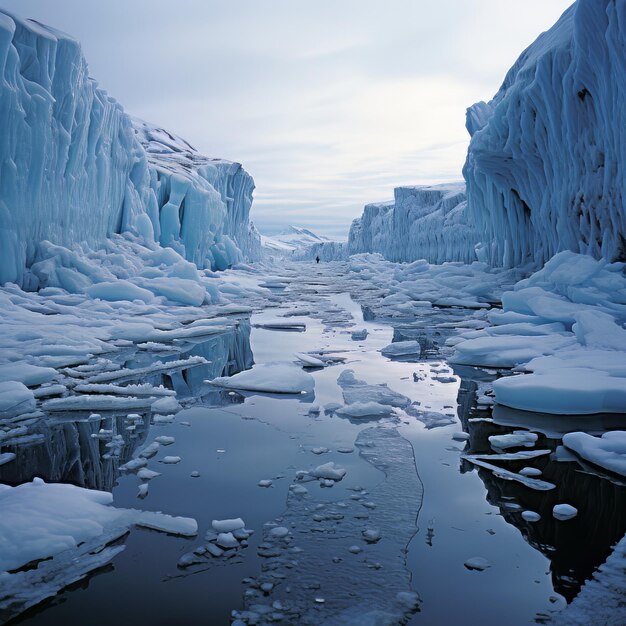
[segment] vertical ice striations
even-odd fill
[[[174,247],[190,261],[201,267],[208,266],[214,269],[223,269],[245,257],[255,259],[260,256],[260,239],[249,223],[249,219],[254,181],[239,163],[206,157],[198,152],[185,140],[155,126],[134,118],[133,123],[139,141],[146,151],[152,175],[152,187],[156,195],[159,208],[159,221],[153,225],[161,245]]]
[[[78,42],[63,34],[33,21],[24,21],[0,12],[0,122],[3,132],[0,144],[0,283],[20,280],[25,266],[33,260],[38,242],[47,239],[63,245],[79,242],[94,243],[112,233],[141,226],[141,216],[147,201],[148,170],[143,151],[134,138],[129,120],[121,107],[91,80]]]
[[[348,245],[348,254],[367,253],[381,253],[388,261],[409,262],[419,259],[425,259],[433,264],[449,261],[473,262],[476,257],[475,249],[479,239],[478,232],[468,223],[464,183],[452,183],[443,185],[399,187],[394,190],[395,202],[377,203],[366,205],[362,216],[353,222],[350,231]]]
[[[485,249],[486,258],[494,265],[515,266],[530,261],[539,266],[556,253],[566,249],[612,260],[626,258],[626,171],[626,55],[623,48],[626,35],[626,2],[622,0],[578,0],[550,30],[540,36],[520,57],[506,77],[502,87],[490,103],[479,102],[467,111],[467,127],[472,137],[464,170],[467,187],[470,213],[488,245]]]
[[[157,128],[130,119],[121,106],[91,79],[79,43],[70,37],[41,24],[0,12],[0,124],[3,130],[0,146],[0,282],[25,283],[24,270],[36,260],[39,243],[46,240],[70,248],[80,244],[95,249],[110,235],[127,231],[173,248],[201,268],[223,269],[241,260],[260,256],[259,236],[248,221],[254,182],[239,164],[202,156],[183,140]]]

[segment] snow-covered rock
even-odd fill
[[[613,260],[623,259],[626,253],[626,213],[623,206],[626,193],[626,107],[626,58],[623,53],[623,42],[626,35],[626,5],[614,0],[577,0],[551,29],[544,33],[524,51],[507,75],[501,88],[489,103],[480,102],[468,109],[466,126],[472,137],[464,170],[470,214],[486,244],[482,252],[486,260],[496,265],[515,266],[531,261],[539,266],[559,251],[570,250]]]

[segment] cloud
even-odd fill
[[[101,3],[73,0],[0,0],[2,7],[56,26],[80,39],[94,77],[133,114],[166,127],[208,155],[240,161],[255,178],[257,189],[252,218],[263,231],[275,232],[291,222],[314,227],[327,234],[346,234],[349,224],[367,202],[392,199],[394,185],[460,180],[468,139],[464,126],[465,107],[494,94],[514,60],[569,4],[568,0],[526,0],[521,11],[519,0],[392,0],[317,0],[313,2],[286,0],[207,0],[109,0]]]

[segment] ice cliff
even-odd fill
[[[500,90],[489,103],[480,102],[467,109],[466,126],[472,138],[463,172],[467,186],[467,204],[459,186],[456,193],[443,187],[402,187],[395,190],[395,203],[367,205],[363,214],[351,227],[348,254],[377,251],[390,260],[405,261],[424,258],[431,262],[473,260],[475,243],[478,258],[495,266],[514,267],[528,264],[538,268],[559,251],[569,250],[613,261],[626,259],[626,78],[626,3],[622,0],[578,0],[548,32],[544,33],[525,50],[508,73]]]
[[[433,263],[451,261],[472,262],[476,257],[475,248],[478,242],[478,235],[473,227],[467,222],[465,187],[462,182],[442,185],[399,187],[394,190],[394,202],[366,204],[362,217],[352,222],[347,249],[349,254],[364,253],[380,253],[389,260],[401,262],[410,262],[421,258]]]
[[[524,51],[507,75],[501,88],[490,103],[481,102],[468,109],[466,126],[472,137],[464,170],[470,214],[486,243],[485,254],[493,265],[515,266],[530,261],[539,266],[559,251],[570,250],[613,260],[626,259],[626,171],[626,56],[623,49],[626,36],[626,3],[622,0],[578,0],[554,26]]]
[[[25,283],[25,270],[37,259],[39,243],[46,240],[68,248],[79,244],[94,248],[114,233],[129,232],[150,243],[155,241],[172,247],[199,266],[220,269],[259,252],[259,241],[248,221],[253,181],[239,164],[205,158],[184,141],[142,123],[133,122],[120,105],[91,80],[79,43],[65,34],[31,20],[22,20],[0,11],[0,123],[4,131],[0,146],[0,282]]]

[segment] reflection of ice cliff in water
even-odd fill
[[[4,446],[2,452],[16,452],[17,460],[0,467],[0,482],[15,486],[39,476],[47,482],[69,483],[88,488],[111,491],[118,475],[118,466],[129,460],[137,448],[145,442],[150,428],[150,411],[102,411],[99,418],[90,417],[89,412],[56,413],[53,417],[45,417],[29,428],[29,434],[42,436],[28,445]],[[230,396],[224,391],[207,389],[203,379],[230,375],[252,366],[253,360],[250,344],[250,323],[243,319],[231,330],[197,342],[186,342],[184,346],[177,346],[177,353],[170,356],[133,352],[119,367],[137,368],[146,367],[157,359],[164,362],[191,356],[203,356],[210,363],[184,370],[149,376],[142,381],[176,390],[178,399],[184,404],[199,403],[215,406],[241,401],[240,395]],[[107,459],[109,439],[95,437],[102,428],[123,435],[124,441],[117,455]],[[139,414],[141,418],[133,431],[127,431],[126,415],[131,412]]]
[[[525,540],[549,559],[554,589],[570,601],[578,594],[582,585],[607,558],[626,531],[626,489],[615,481],[583,470],[576,462],[557,462],[552,454],[529,460],[506,461],[498,466],[517,472],[528,465],[542,470],[541,479],[555,484],[557,488],[547,491],[537,491],[513,481],[496,477],[490,470],[478,469],[478,473],[487,490],[486,498],[489,503],[498,507],[504,519],[519,529]],[[458,396],[459,414],[465,428],[470,434],[466,454],[489,454],[494,452],[488,440],[489,436],[511,432],[511,428],[500,426],[490,421],[467,422],[470,418],[487,417],[487,413],[471,409],[476,389],[475,382],[466,377],[463,381]],[[578,516],[566,521],[556,520],[552,514],[553,505],[566,502],[578,508]],[[534,449],[549,449],[554,453],[560,441],[540,434]],[[538,512],[542,519],[536,523],[523,520],[521,513],[528,510]],[[465,461],[461,461],[461,472],[474,471],[475,466]]]

